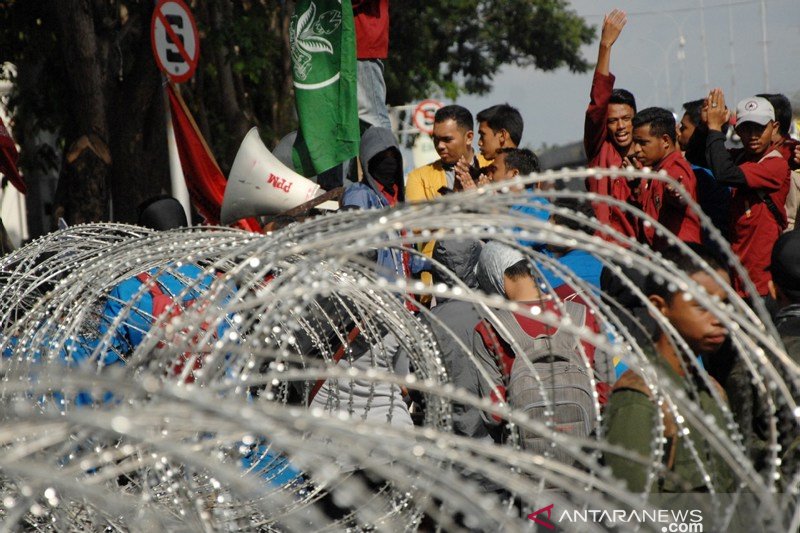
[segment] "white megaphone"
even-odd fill
[[[253,127],[246,135],[237,153],[226,185],[220,217],[223,224],[230,224],[243,218],[254,216],[279,214],[294,208],[319,196],[325,192],[320,186],[290,169],[277,159],[266,147],[261,140],[257,128]],[[314,207],[318,209],[334,210],[338,209],[338,202],[328,201]]]

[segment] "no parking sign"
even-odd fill
[[[158,67],[172,82],[181,83],[191,78],[195,71],[199,55],[199,38],[196,25],[189,8],[182,0],[159,0],[154,10],[151,22],[151,43]]]
[[[413,124],[423,133],[430,135],[433,133],[434,117],[437,110],[444,106],[442,103],[433,99],[425,99],[415,109],[412,116]]]

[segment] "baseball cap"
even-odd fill
[[[751,97],[740,101],[737,106],[736,111],[736,124],[738,125],[747,122],[753,122],[761,125],[765,125],[775,120],[775,113],[772,104],[766,99],[762,97]]]
[[[781,235],[774,245],[772,252],[770,269],[773,281],[788,298],[795,302],[800,302],[800,230],[792,230]]]

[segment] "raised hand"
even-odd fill
[[[625,12],[617,9],[615,9],[605,15],[601,32],[600,42],[601,46],[610,47],[615,43],[627,21]]]
[[[723,90],[716,88],[711,90],[707,99],[704,105],[703,111],[701,115],[710,130],[721,131],[723,125],[729,121],[730,117],[730,112],[726,107]]]
[[[462,156],[454,166],[456,181],[461,185],[461,189],[464,190],[475,189],[476,185],[470,173],[468,164],[463,156]]]
[[[604,17],[599,46],[597,63],[595,67],[595,71],[605,76],[610,74],[610,66],[611,46],[615,43],[627,21],[625,13],[619,9],[614,9]]]

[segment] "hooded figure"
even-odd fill
[[[341,201],[342,209],[377,209],[394,206],[403,200],[403,167],[402,156],[393,133],[385,128],[372,126],[362,135],[360,155],[363,173],[363,181],[348,186]],[[396,248],[382,248],[377,251],[377,262],[387,276],[408,277],[410,259],[407,254]]]
[[[342,208],[358,208],[363,209],[387,207],[393,207],[399,202],[404,202],[403,169],[402,156],[394,135],[389,129],[373,126],[366,130],[361,139],[360,157],[363,173],[363,180],[348,187],[344,194],[342,201]]]
[[[489,294],[498,294],[506,297],[504,275],[505,271],[510,267],[525,259],[524,255],[516,249],[500,242],[490,241],[483,246],[476,269],[476,274],[479,286],[483,291]]]

